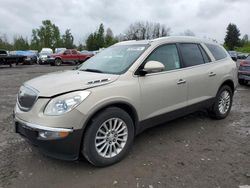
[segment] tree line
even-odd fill
[[[88,35],[87,39],[77,46],[75,45],[73,36],[70,29],[66,29],[66,30],[62,35],[58,26],[57,26],[49,20],[43,20],[41,26],[32,30],[31,41],[22,36],[16,36],[13,38],[13,42],[9,42],[6,35],[0,36],[0,49],[13,50],[36,50],[40,51],[44,47],[55,49],[56,48],[64,47],[69,49],[76,48],[79,50],[83,50],[84,49],[93,51],[94,50],[98,50],[101,48],[105,48],[114,44],[120,41],[131,40],[145,40],[168,36],[171,34],[171,28],[167,27],[163,24],[154,22],[140,21],[130,24],[124,32],[124,33],[115,36],[110,28],[105,29],[104,25],[100,24],[97,30],[92,33]],[[226,30],[226,35],[224,41],[224,46],[229,50],[234,50],[239,47],[246,46],[246,45],[250,46],[248,35],[244,35],[242,39],[241,37],[240,31],[235,24],[230,23]],[[179,35],[190,36],[195,36],[195,33],[190,30],[187,30]]]
[[[40,51],[44,47],[53,49],[62,47],[69,48],[74,48],[78,47],[74,45],[74,38],[72,34],[70,29],[66,29],[66,30],[62,35],[59,28],[59,27],[54,24],[49,20],[44,20],[39,28],[33,29],[32,28],[32,32],[31,41],[30,41],[22,36],[15,36],[12,43],[8,42],[6,35],[0,36],[0,49],[15,50],[36,50]]]

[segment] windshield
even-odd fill
[[[83,64],[79,69],[79,70],[103,73],[112,74],[120,74],[124,73],[145,50],[148,46],[149,45],[123,45],[119,46],[114,46],[107,48],[85,62]]]
[[[248,60],[250,61],[250,55],[245,59]]]
[[[47,52],[43,51],[44,52],[40,52],[39,55],[51,55],[52,53],[51,52]]]

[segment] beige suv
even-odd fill
[[[231,108],[233,96],[237,82],[236,65],[225,50],[218,44],[191,37],[167,37],[148,41],[127,41],[116,44],[104,50],[84,63],[76,70],[63,71],[45,75],[28,81],[21,86],[14,113],[16,132],[25,137],[46,154],[53,157],[66,160],[76,160],[82,155],[90,162],[97,166],[106,166],[120,161],[129,151],[132,145],[135,135],[145,129],[193,112],[205,108],[214,119],[224,119],[229,113]]]

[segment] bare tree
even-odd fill
[[[180,35],[187,36],[195,36],[195,33],[192,31],[188,29],[186,30],[185,30],[183,34]]]
[[[170,32],[171,29],[166,27],[165,25],[159,23],[149,22],[145,22],[139,21],[141,22],[136,22],[130,25],[126,31],[125,34],[125,40],[137,40],[152,39],[167,36],[171,33]]]

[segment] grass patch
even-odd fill
[[[237,46],[236,51],[246,53],[250,53],[250,43],[248,44],[247,44],[242,47],[238,47]]]

